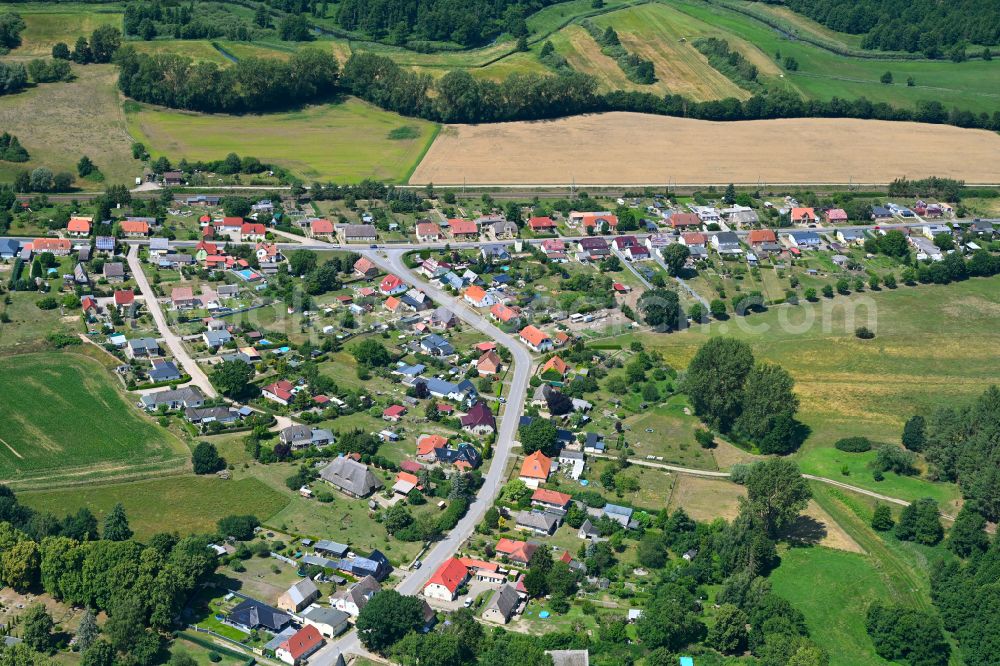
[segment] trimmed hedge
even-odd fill
[[[868,438],[861,436],[854,437],[842,438],[835,443],[835,448],[844,452],[857,453],[867,452],[872,449],[872,443]]]

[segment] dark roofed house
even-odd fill
[[[383,486],[366,466],[347,457],[338,457],[329,463],[319,474],[322,479],[344,493],[354,497],[366,497]]]
[[[519,529],[529,530],[541,535],[551,535],[556,529],[560,522],[560,517],[556,514],[543,511],[533,510],[531,511],[520,511],[516,516],[516,524]]]
[[[520,598],[514,587],[508,584],[505,584],[497,590],[494,593],[482,615],[483,619],[492,622],[500,624],[507,624],[513,616],[515,612],[520,604]]]
[[[262,628],[272,632],[278,632],[285,628],[291,621],[291,616],[264,603],[251,598],[246,598],[226,615],[226,621],[232,625],[247,631]]]
[[[461,443],[455,448],[443,447],[435,448],[434,453],[436,461],[444,464],[451,464],[462,469],[474,469],[479,467],[483,461],[480,453],[475,447],[468,443]]]
[[[140,402],[147,411],[155,411],[160,405],[164,405],[169,409],[194,408],[203,406],[205,397],[197,386],[188,386],[172,390],[159,391],[141,396]]]
[[[461,422],[463,430],[479,435],[485,435],[495,432],[496,428],[496,424],[494,416],[485,401],[481,400],[472,406],[467,414],[461,417]]]
[[[152,367],[148,374],[151,381],[156,383],[179,380],[182,376],[177,367],[172,361],[161,359],[152,359]]]

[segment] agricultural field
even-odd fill
[[[262,160],[282,166],[308,181],[354,182],[367,178],[398,182],[405,181],[436,133],[437,125],[383,111],[352,97],[338,103],[306,107],[300,110],[264,115],[235,116],[202,114],[168,110],[130,102],[126,107],[129,132],[157,155],[168,155],[170,159],[209,160],[220,159],[230,152],[255,156]],[[403,126],[415,128],[414,138],[391,139],[390,132]]]
[[[0,162],[0,180],[10,182],[18,171],[44,166],[55,172],[66,171],[76,177],[76,162],[86,153],[110,182],[130,182],[142,173],[142,165],[131,158],[131,140],[127,133],[116,86],[117,72],[113,65],[73,65],[75,81],[42,84],[19,93],[0,97],[0,126],[18,137],[31,156],[30,161],[23,163]],[[84,181],[76,184],[83,189],[103,189],[103,185]]]
[[[984,362],[980,351],[999,342],[994,320],[1000,307],[999,278],[969,280],[942,288],[925,286],[859,294],[814,304],[811,316],[807,308],[773,307],[766,313],[694,328],[670,335],[644,334],[640,336],[648,348],[660,350],[673,367],[684,368],[698,347],[711,335],[730,335],[749,341],[757,358],[777,362],[792,373],[801,403],[799,416],[813,431],[796,458],[804,472],[840,479],[852,484],[910,500],[930,495],[951,508],[959,496],[954,486],[929,483],[919,478],[887,474],[884,482],[874,482],[864,454],[846,455],[831,447],[839,438],[863,434],[876,442],[898,443],[903,422],[912,414],[930,412],[946,394],[956,405],[971,399],[996,380],[996,367]],[[854,327],[864,324],[876,331],[876,339],[864,341],[854,337]],[[847,465],[849,474],[843,477],[842,466]]]
[[[78,354],[49,352],[44,354],[25,354],[0,358],[0,384],[18,388],[17,397],[9,396],[0,405],[0,477],[14,481],[49,482],[82,478],[88,474],[112,475],[127,473],[138,468],[168,468],[184,465],[187,449],[175,437],[140,415],[126,400],[115,381],[97,361]]]
[[[77,511],[81,507],[88,507],[101,522],[104,516],[118,501],[124,505],[130,524],[138,539],[147,539],[158,531],[175,531],[181,534],[213,532],[219,519],[234,514],[253,514],[263,521],[285,508],[288,501],[285,496],[256,479],[223,480],[213,476],[203,477],[185,475],[121,484],[88,486],[80,488],[20,492],[17,497],[25,504],[37,510],[50,512],[58,516]]]
[[[98,6],[84,3],[28,3],[0,3],[0,12],[12,11],[21,15],[27,25],[22,33],[22,44],[10,54],[14,56],[50,57],[52,44],[62,41],[72,47],[78,37],[82,35],[88,36],[100,25],[114,25],[120,28],[122,21],[122,6],[117,3],[109,3]]]
[[[59,309],[45,311],[38,308],[36,303],[42,296],[36,293],[26,292],[9,292],[5,298],[10,297],[10,303],[0,304],[0,311],[5,312],[10,321],[5,323],[0,323],[0,351],[9,352],[16,347],[23,349],[35,349],[47,335],[54,333],[72,334],[81,330],[80,318],[77,312],[64,316]],[[3,270],[0,274],[0,282],[9,279],[11,265],[2,265]]]
[[[1000,166],[993,157],[1000,148],[1000,135],[983,130],[967,130],[948,126],[868,120],[816,118],[718,122],[618,112],[535,122],[517,122],[482,125],[447,125],[410,178],[410,184],[558,184],[574,180],[577,184],[726,183],[884,183],[904,174],[911,178],[937,176],[961,178],[970,183],[1000,183]],[[725,146],[725,157],[705,160],[705,146]],[[498,146],[503,146],[504,161],[493,159]],[[587,159],[600,150],[602,160]],[[836,140],[849,134],[851,143]],[[865,151],[856,150],[857,145],[867,146]]]

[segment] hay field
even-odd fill
[[[64,42],[72,48],[77,38],[81,35],[89,36],[97,27],[108,24],[121,28],[123,15],[119,9],[111,7],[101,7],[90,4],[63,3],[55,4],[25,3],[1,3],[0,11],[12,11],[21,15],[27,25],[22,33],[22,44],[11,53],[16,56],[50,56],[52,45],[57,42]]]
[[[545,121],[504,123],[487,125],[454,125],[445,127],[411,177],[410,183],[512,185],[575,183],[580,184],[649,184],[804,183],[886,183],[900,176],[919,178],[933,175],[958,178],[971,183],[1000,183],[1000,135],[982,130],[967,130],[949,126],[867,120],[810,118],[729,122],[717,122],[620,112]]]
[[[398,182],[405,180],[435,134],[437,125],[387,112],[354,98],[349,98],[341,102],[311,106],[297,111],[241,116],[176,111],[131,103],[127,117],[129,132],[157,155],[167,155],[170,159],[209,160],[220,159],[230,152],[253,156],[285,167],[304,179],[355,182],[368,178]],[[411,139],[393,140],[388,136],[391,131],[404,125],[416,128],[419,136]]]
[[[138,464],[169,463],[184,464],[187,448],[171,434],[140,415],[135,407],[129,404],[113,378],[97,361],[78,354],[58,354],[46,353],[11,356],[0,359],[0,384],[11,389],[12,393],[0,401],[0,479],[17,480],[63,477],[104,470],[113,473],[124,471]]]
[[[142,173],[142,165],[131,157],[131,140],[127,135],[116,84],[116,67],[112,65],[72,65],[76,79],[70,82],[42,84],[19,93],[0,97],[0,127],[17,136],[30,154],[31,160],[24,164],[0,162],[0,180],[11,181],[16,171],[44,166],[56,172],[65,171],[76,176],[76,164],[82,155],[88,155],[111,183],[128,182]],[[94,189],[94,184],[84,183],[83,189]]]

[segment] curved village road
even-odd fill
[[[403,250],[385,250],[385,256],[377,250],[366,249],[359,252],[384,270],[394,273],[410,285],[418,286],[439,305],[450,309],[469,326],[479,331],[510,351],[513,359],[513,372],[505,410],[498,420],[498,431],[492,460],[482,486],[465,515],[451,531],[432,545],[421,561],[421,567],[411,571],[395,588],[402,594],[411,595],[419,594],[427,580],[446,560],[454,555],[465,540],[470,537],[499,492],[512,451],[519,420],[528,390],[532,358],[527,348],[510,335],[502,331],[476,312],[467,307],[464,302],[421,280],[403,263]],[[365,653],[355,630],[351,630],[310,658],[310,663],[319,666],[332,666],[340,653]]]
[[[153,318],[159,332],[175,359],[179,361],[185,373],[191,377],[191,384],[198,386],[207,397],[216,397],[217,393],[205,373],[193,358],[187,352],[180,337],[171,331],[162,310],[161,306],[144,273],[138,255],[138,244],[131,244],[127,257],[130,271],[134,277],[145,302],[146,306]]]

